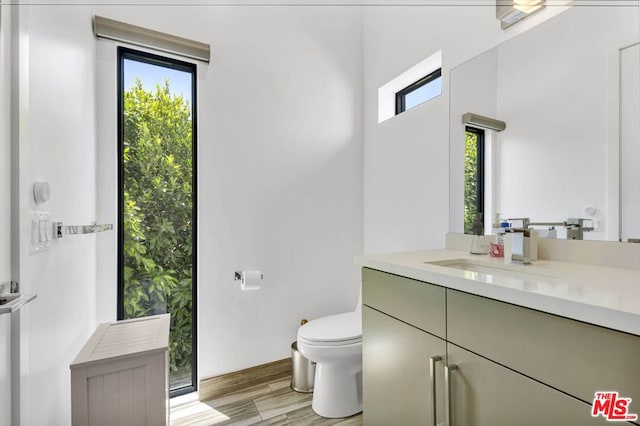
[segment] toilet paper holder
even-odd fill
[[[242,278],[242,271],[235,271],[234,274],[234,281],[240,281]],[[263,274],[261,274],[261,279],[263,279]]]

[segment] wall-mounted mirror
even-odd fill
[[[621,241],[627,241],[633,239],[640,243],[640,42],[620,50],[620,164],[620,233]]]
[[[640,76],[637,71],[622,71],[621,66],[630,67],[633,59],[626,58],[630,65],[622,65],[623,49],[640,40],[638,7],[575,6],[453,69],[450,76],[450,232],[464,232],[465,205],[469,203],[469,190],[465,196],[465,162],[468,170],[470,157],[469,136],[461,119],[464,113],[472,113],[504,121],[507,128],[502,131],[484,130],[480,156],[473,161],[484,166],[484,179],[467,179],[467,184],[484,193],[485,229],[489,230],[496,211],[503,217],[528,217],[535,222],[560,222],[570,218],[591,218],[595,231],[585,233],[584,239],[615,240],[620,239],[620,177],[632,163],[639,170],[640,155],[620,168],[621,137],[624,133],[621,120],[621,75],[625,76],[627,88],[634,80],[637,87]],[[636,90],[625,103],[627,110],[638,106]],[[640,120],[639,112],[625,111],[629,120]],[[562,237],[563,229],[558,227],[558,238]],[[640,195],[640,184],[634,188]]]

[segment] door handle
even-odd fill
[[[450,365],[445,365],[444,368],[445,397],[445,426],[453,426],[451,408],[452,404],[451,395],[451,372],[457,370],[458,370],[458,366],[454,364]]]
[[[438,362],[442,361],[442,356],[433,356],[429,358],[430,385],[432,394],[432,399],[433,415],[432,422],[433,420],[432,426],[437,426],[437,421],[436,400],[436,377],[435,379],[436,374],[435,369]]]

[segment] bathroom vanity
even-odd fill
[[[429,251],[357,257],[355,262],[362,266],[363,296],[363,375],[364,421],[366,425],[413,424],[440,425],[575,425],[608,424],[604,416],[591,416],[596,392],[617,391],[619,398],[631,398],[627,414],[640,414],[640,270],[541,260],[532,266],[506,265],[499,259],[472,256],[461,250],[433,250]]]

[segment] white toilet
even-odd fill
[[[299,328],[297,338],[298,349],[303,356],[312,361],[316,362],[316,368],[312,406],[314,412],[322,417],[333,418],[347,417],[359,413],[362,409],[362,340],[361,295],[356,310],[352,312],[328,316],[310,321]]]

